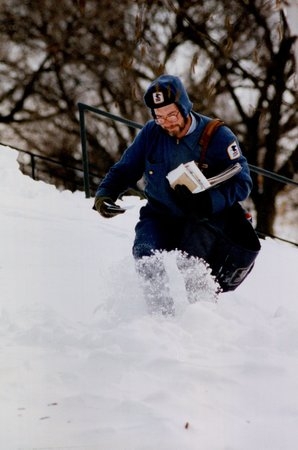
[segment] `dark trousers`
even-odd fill
[[[136,259],[140,259],[144,256],[149,256],[153,254],[155,250],[165,251],[177,250],[184,251],[193,256],[205,259],[208,263],[210,253],[211,253],[216,241],[216,232],[212,231],[205,220],[198,220],[192,217],[182,218],[181,219],[157,214],[148,205],[141,209],[140,215],[140,219],[135,228],[135,238],[133,248],[133,254]],[[219,219],[216,224],[220,223]]]
[[[133,246],[133,255],[137,260],[145,256],[150,256],[157,250],[164,250],[169,251],[179,249],[180,244],[185,222],[184,220],[161,215],[151,211],[150,207],[147,205],[140,210],[140,219],[135,228],[135,238]]]
[[[155,250],[179,250],[193,256],[204,259],[210,266],[213,274],[217,279],[223,291],[234,290],[246,277],[253,267],[256,258],[260,250],[260,244],[256,234],[251,224],[246,218],[243,209],[238,205],[211,220],[205,221],[190,216],[186,219],[179,219],[155,214],[148,205],[141,209],[140,219],[135,228],[136,233],[133,248],[133,254],[136,259],[152,255]]]

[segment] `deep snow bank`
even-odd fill
[[[16,162],[17,152],[0,146],[0,236],[1,242],[0,265],[0,382],[0,447],[7,450],[28,449],[100,449],[225,450],[294,450],[297,444],[298,396],[298,361],[297,248],[266,240],[253,272],[236,292],[222,295],[218,303],[203,301],[190,306],[180,293],[178,315],[170,320],[148,316],[140,289],[136,280],[131,253],[131,247],[140,201],[127,197],[124,202],[132,207],[123,215],[111,220],[104,220],[91,210],[92,201],[86,200],[82,193],[57,192],[55,188],[21,175]]]

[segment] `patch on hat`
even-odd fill
[[[227,152],[230,159],[233,160],[239,158],[241,155],[241,153],[238,145],[236,141],[235,141],[227,148]]]
[[[152,93],[153,100],[154,104],[160,104],[164,102],[164,97],[163,92],[160,91]]]

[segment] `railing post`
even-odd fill
[[[33,154],[30,154],[31,166],[31,176],[34,181],[36,179],[35,174],[35,158]]]
[[[86,130],[85,121],[85,109],[83,104],[82,103],[78,103],[80,122],[80,132],[82,151],[83,164],[84,174],[84,184],[85,196],[86,198],[90,198],[90,192],[89,171],[89,163],[88,159],[87,142]]]

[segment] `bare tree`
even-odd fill
[[[124,0],[120,3],[115,0],[60,0],[59,5],[53,0],[36,1],[2,0],[0,5],[1,73],[0,99],[1,103],[0,126],[3,141],[28,149],[35,149],[41,154],[58,158],[67,165],[76,165],[81,155],[77,103],[81,101],[142,123],[149,117],[142,101],[143,90],[154,77],[166,71],[182,76],[197,110],[205,114],[222,117],[239,137],[243,148],[250,163],[292,177],[297,171],[297,102],[295,94],[295,64],[293,50],[294,37],[290,35],[282,1],[244,0],[166,0],[138,1]],[[88,138],[91,170],[103,176],[112,163],[117,160],[137,131],[121,125],[89,116],[88,121]],[[272,233],[275,214],[275,199],[285,186],[263,177],[255,177],[255,185],[252,196],[257,212],[259,231]],[[56,183],[74,189],[82,188],[81,178],[75,170],[67,169],[67,174],[56,167],[42,164]]]
[[[291,178],[297,173],[297,102],[295,86],[294,36],[290,35],[289,29],[281,2],[267,2],[255,0],[223,0],[219,2],[198,2],[179,0],[175,2],[167,2],[176,17],[176,24],[167,45],[166,56],[167,62],[176,51],[187,43],[191,43],[190,57],[192,61],[189,84],[196,106],[204,112],[219,115],[237,132],[250,163]],[[284,189],[284,185],[269,179],[255,176],[255,186],[252,195],[257,212],[258,221],[257,226],[259,231],[273,233],[273,224],[276,213],[275,200],[278,193]]]
[[[26,149],[37,150],[40,154],[58,158],[69,165],[75,165],[81,155],[77,103],[83,101],[108,110],[113,109],[123,116],[138,116],[137,110],[140,106],[142,100],[137,101],[137,81],[135,71],[131,69],[131,57],[136,45],[134,15],[129,10],[134,8],[133,2],[97,1],[78,2],[70,0],[61,0],[58,8],[55,0],[49,0],[24,2],[20,0],[3,0],[0,5],[1,62],[1,80],[0,93],[1,109],[0,118],[2,141],[10,143]],[[107,123],[100,123],[93,121],[88,131],[89,147],[93,149],[90,156],[91,167],[96,165],[99,177],[103,175],[111,164],[117,159],[134,133],[115,124],[107,130]],[[74,181],[68,185],[58,166],[47,165],[46,169],[58,184],[75,187],[78,182],[75,170],[70,174]]]

